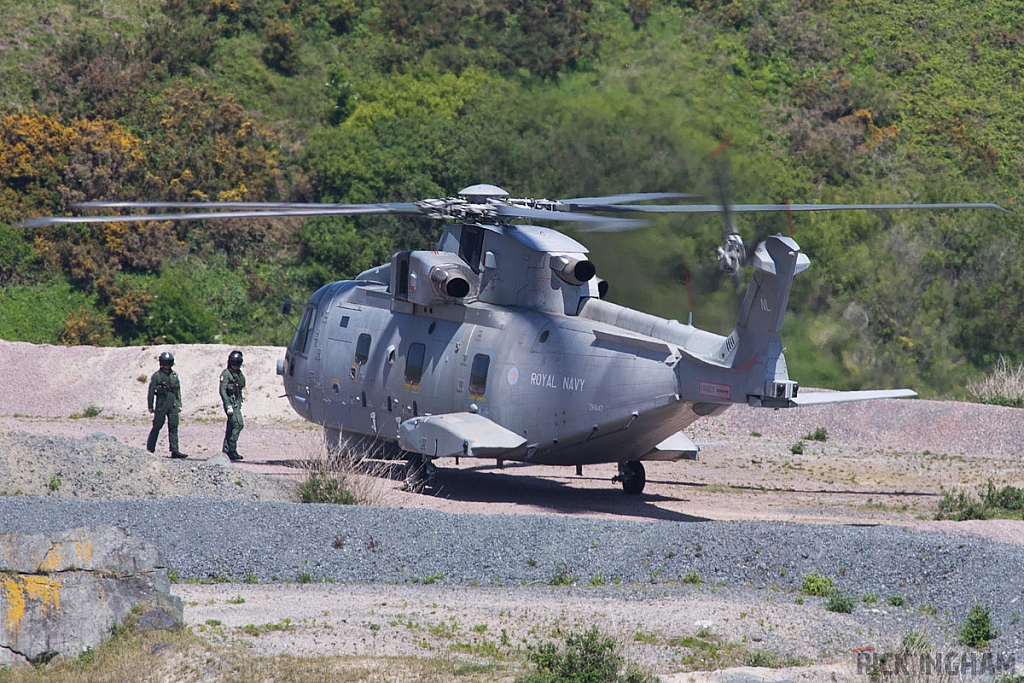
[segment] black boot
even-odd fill
[[[235,451],[232,451],[227,454],[231,461],[239,461],[243,460],[243,456],[242,456]]]
[[[188,458],[188,455],[184,453],[180,452],[172,452],[170,457],[174,459],[184,459]]]

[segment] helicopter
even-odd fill
[[[995,204],[735,204],[699,204],[695,195],[655,192],[555,200],[514,198],[496,185],[478,184],[463,188],[456,196],[405,203],[364,204],[87,202],[72,207],[81,211],[185,210],[180,212],[50,217],[23,221],[23,227],[79,223],[390,214],[425,217],[445,223],[435,250],[400,251],[384,264],[360,273],[355,279],[324,284],[305,302],[284,302],[281,313],[302,312],[294,334],[276,368],[293,411],[322,427],[325,443],[333,453],[370,448],[404,460],[405,488],[419,492],[436,485],[436,459],[461,458],[576,467],[604,463],[618,464],[616,480],[626,494],[642,494],[646,483],[645,462],[697,460],[701,449],[683,430],[700,418],[718,415],[734,404],[777,409],[824,403],[917,396],[909,389],[801,393],[788,371],[780,332],[794,278],[811,264],[792,236],[773,235],[759,242],[750,255],[730,217],[738,213],[918,209],[1005,209]],[[635,229],[649,224],[644,214],[723,214],[726,225],[724,242],[717,252],[721,272],[735,277],[745,266],[753,270],[731,333],[722,335],[681,323],[611,302],[584,245],[561,231],[518,221],[569,221],[584,232]]]

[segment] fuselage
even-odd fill
[[[410,313],[394,312],[388,286],[377,282],[343,281],[324,286],[311,298],[285,361],[284,383],[292,407],[307,419],[343,434],[395,443],[402,421],[423,416],[465,412],[478,414],[525,438],[525,444],[499,458],[547,464],[586,464],[644,459],[660,442],[703,415],[722,410],[729,404],[695,403],[681,400],[678,378],[667,350],[632,331],[583,317],[477,302],[457,306],[417,307]],[[676,324],[681,339],[692,327]]]

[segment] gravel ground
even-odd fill
[[[469,589],[529,589],[519,597],[528,605],[532,595],[550,595],[552,582],[575,584],[574,593],[591,599],[618,598],[646,613],[648,604],[700,596],[714,602],[777,602],[791,612],[803,577],[814,572],[834,578],[839,589],[856,600],[857,633],[849,632],[849,621],[838,619],[826,625],[818,616],[824,599],[808,598],[803,611],[814,618],[783,621],[779,633],[761,633],[762,642],[773,651],[806,658],[836,657],[865,642],[866,633],[891,639],[897,631],[917,630],[951,647],[955,629],[976,602],[991,605],[994,624],[1001,634],[993,646],[999,651],[1020,652],[1024,647],[1024,626],[1020,622],[1024,591],[1024,547],[881,526],[871,527],[745,521],[693,523],[616,521],[581,517],[457,515],[434,511],[204,499],[134,500],[111,502],[11,497],[0,499],[0,528],[26,533],[113,522],[160,547],[180,579],[268,583],[379,584],[399,586],[432,585]],[[904,604],[896,609],[887,603],[890,595],[902,596]],[[699,574],[702,586],[687,583]]]
[[[632,657],[672,680],[684,680],[686,648],[666,644],[702,632],[751,648],[822,665],[775,675],[812,680],[858,679],[848,667],[855,649],[892,647],[910,629],[922,633],[941,651],[954,647],[956,630],[973,604],[987,604],[1000,634],[992,650],[1014,654],[1024,668],[1024,522],[930,523],[941,488],[973,488],[990,479],[1024,486],[1024,411],[949,402],[885,401],[774,412],[737,407],[690,430],[703,452],[698,463],[651,463],[645,495],[628,498],[608,483],[615,466],[589,468],[582,478],[556,468],[494,468],[469,461],[443,470],[439,496],[415,496],[400,492],[396,481],[381,480],[374,508],[292,504],[303,460],[316,449],[316,431],[292,415],[278,395],[271,363],[283,350],[264,347],[244,348],[252,390],[246,405],[245,462],[239,467],[216,455],[222,428],[214,388],[229,347],[173,347],[186,394],[181,437],[194,457],[181,462],[151,455],[140,448],[148,428],[144,383],[161,349],[64,348],[0,342],[0,494],[0,532],[26,532],[115,523],[159,546],[179,578],[213,583],[178,583],[188,622],[214,639],[240,641],[260,651],[422,654],[425,637],[432,653],[447,647],[438,624],[459,621],[465,638],[495,639],[504,630],[528,642],[570,625],[596,623],[620,636]],[[828,612],[821,597],[798,600],[799,583],[810,572],[823,573],[857,601],[852,615]],[[289,619],[296,627],[258,638],[246,637],[243,625]],[[828,442],[808,442],[804,454],[792,454],[790,445],[817,428],[828,429]],[[94,420],[77,417],[88,405],[101,409]],[[206,629],[208,619],[235,629]]]

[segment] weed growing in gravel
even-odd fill
[[[873,683],[917,683],[921,681],[929,681],[933,683],[949,683],[955,680],[963,680],[947,673],[943,667],[939,666],[933,671],[930,663],[923,659],[931,654],[932,649],[924,635],[915,631],[909,631],[904,636],[898,649],[894,652],[883,652],[872,658],[867,673],[867,680]]]
[[[990,478],[984,490],[979,490],[977,499],[972,498],[965,491],[950,491],[943,489],[935,519],[940,520],[946,519],[958,521],[997,518],[1012,519],[1024,519],[1024,490],[1010,485],[998,489]]]
[[[68,417],[71,419],[94,418],[98,416],[102,409],[94,405],[91,404],[84,409],[82,413],[73,413]]]
[[[995,639],[998,635],[992,624],[990,607],[976,603],[969,612],[965,622],[958,633],[958,642],[965,646],[979,649],[987,647],[990,641]]]
[[[804,453],[805,444],[802,440],[795,443],[790,446],[790,452],[795,455],[799,455]]]
[[[361,450],[330,449],[318,438],[317,443],[306,449],[308,454],[304,463],[305,478],[299,485],[300,500],[305,503],[324,503],[345,505],[378,503],[382,499],[385,486],[382,479],[390,479],[390,473],[394,468],[391,463],[374,459],[375,453],[373,447]]]
[[[803,595],[819,597],[828,597],[835,592],[834,582],[832,578],[824,576],[815,572],[810,574],[804,575],[800,591]]]
[[[811,441],[824,442],[828,440],[828,434],[826,428],[820,427],[805,435],[803,439]]]
[[[686,573],[683,577],[682,582],[690,584],[699,585],[702,583],[702,579],[699,573],[695,571],[691,571]]]
[[[775,656],[771,653],[763,651],[757,651],[751,653],[744,662],[745,666],[751,667],[772,668],[776,667]]]
[[[915,631],[910,631],[902,638],[901,650],[909,654],[929,654],[932,648],[924,635]]]
[[[272,632],[279,631],[288,631],[293,629],[290,619],[286,618],[276,623],[268,623],[260,625],[248,624],[244,626],[241,630],[248,635],[256,637]]]
[[[547,583],[552,586],[571,586],[576,584],[578,577],[572,573],[566,562],[562,562],[556,563],[555,572]]]
[[[530,648],[527,659],[535,668],[534,672],[518,677],[515,683],[576,683],[584,681],[598,681],[610,683],[653,683],[659,679],[632,664],[628,664],[619,652],[615,639],[601,634],[595,626],[584,633],[572,632],[565,636],[564,647],[560,648],[557,644],[549,642]]]
[[[845,595],[837,590],[830,595],[825,607],[826,610],[831,612],[848,614],[853,612],[855,602],[852,597]]]
[[[905,598],[901,595],[897,594],[893,594],[887,597],[887,603],[889,606],[898,607],[905,605]]]

